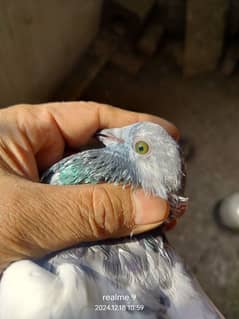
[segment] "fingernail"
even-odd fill
[[[150,196],[146,196],[143,190],[138,190],[133,193],[133,195],[135,206],[135,223],[136,225],[140,225],[153,224],[162,222],[168,217],[169,211],[169,206],[167,201],[161,198],[157,197]]]

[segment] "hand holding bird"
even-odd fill
[[[187,201],[182,192],[183,164],[177,144],[154,117],[149,121],[138,119],[137,123],[118,128],[107,128],[102,130],[98,116],[97,128],[101,128],[98,137],[106,147],[83,151],[64,158],[53,165],[42,175],[41,182],[50,184],[46,195],[45,204],[50,197],[51,191],[59,187],[68,189],[69,197],[76,184],[99,184],[87,191],[93,193],[92,206],[87,207],[88,197],[82,198],[80,207],[87,216],[80,209],[81,236],[73,232],[78,241],[76,248],[66,249],[66,245],[55,248],[64,250],[35,261],[25,260],[13,263],[4,273],[0,285],[0,318],[9,319],[54,319],[105,318],[104,308],[97,310],[94,306],[106,306],[111,312],[111,318],[125,318],[178,319],[218,319],[223,317],[202,290],[165,238],[162,227],[141,237],[126,237],[133,234],[156,227],[165,222],[170,222],[182,214]],[[111,183],[130,186],[123,190],[131,194],[126,199],[130,204],[130,209],[125,211],[124,206],[117,204],[118,211],[113,204],[120,200],[114,197],[114,193],[107,193],[105,183]],[[70,223],[71,229],[77,221],[73,206],[69,206],[69,219],[62,225],[63,229]],[[48,166],[57,160],[38,150],[34,155],[42,160],[41,164],[44,168],[43,154]],[[126,238],[92,243],[88,241],[122,236]],[[55,198],[58,204],[67,205],[67,197]],[[57,218],[62,218],[61,213],[55,211],[51,205],[49,211]],[[50,234],[53,242],[62,232]],[[34,150],[31,142],[32,136],[26,135],[28,144]],[[21,165],[14,167],[22,176]],[[145,197],[139,189],[140,187],[150,197]],[[59,117],[54,118],[59,129]],[[48,151],[53,145],[49,138]],[[74,244],[73,240],[67,243],[67,247]],[[129,297],[122,301],[117,296]],[[32,208],[32,202],[28,201],[28,208]],[[24,233],[23,239],[28,239],[29,235]],[[85,240],[87,244],[78,244]],[[114,304],[110,302],[114,296]],[[30,304],[26,301],[32,298]],[[66,132],[61,131],[65,137]],[[43,235],[49,236],[49,232]],[[106,205],[107,200],[110,205]],[[44,254],[55,249],[51,249]]]
[[[51,252],[71,246],[83,241],[87,241],[121,235],[126,232],[131,233],[133,225],[133,217],[138,209],[140,224],[147,224],[156,223],[167,218],[168,210],[166,201],[162,199],[145,197],[143,193],[139,191],[135,196],[130,189],[124,189],[107,184],[95,185],[82,185],[67,187],[51,186],[38,183],[40,174],[51,165],[62,158],[67,148],[76,149],[88,142],[91,137],[100,129],[127,125],[139,121],[147,120],[160,124],[165,127],[172,136],[178,138],[178,131],[172,124],[158,117],[126,111],[106,105],[92,102],[73,102],[71,103],[55,103],[39,105],[20,105],[4,109],[0,111],[0,211],[1,228],[0,233],[0,270],[5,268],[11,262],[25,258],[41,257]],[[106,228],[102,228],[102,215],[105,211],[107,219]],[[151,211],[151,214],[144,214],[146,208]],[[148,228],[145,226],[139,226],[139,231]],[[100,219],[97,213],[100,209],[102,213]],[[100,197],[101,207],[96,206]]]

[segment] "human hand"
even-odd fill
[[[79,242],[97,240],[112,237],[119,237],[129,234],[133,231],[137,233],[150,229],[163,222],[168,217],[168,205],[166,201],[159,198],[145,197],[142,191],[132,192],[130,188],[122,189],[122,187],[108,184],[59,186],[39,184],[39,174],[45,170],[55,162],[62,158],[67,147],[76,149],[85,144],[94,134],[98,129],[124,126],[139,121],[147,120],[158,123],[165,127],[172,136],[178,138],[178,131],[172,124],[158,117],[145,114],[130,112],[109,106],[92,102],[73,102],[71,103],[52,103],[33,106],[27,105],[20,105],[7,108],[0,111],[0,242],[0,269],[4,268],[8,263],[19,259],[40,257],[51,252],[75,245]]]

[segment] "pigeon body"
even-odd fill
[[[145,234],[128,238],[81,244],[76,247],[62,251],[36,262],[25,260],[13,263],[4,273],[0,285],[0,319],[87,319],[104,318],[108,316],[113,319],[119,318],[126,319],[143,318],[156,319],[219,319],[223,317],[201,289],[180,258],[168,243],[161,228]],[[181,194],[183,171],[183,167],[178,145],[161,126],[147,122],[142,122],[122,128],[110,129],[103,130],[97,135],[106,147],[89,150],[70,156],[53,165],[42,177],[42,182],[57,185],[110,182],[124,185],[129,184],[134,188],[141,187],[147,193],[169,200],[171,210],[169,218],[175,218],[185,206],[186,200]]]

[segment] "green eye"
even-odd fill
[[[146,154],[149,150],[149,146],[146,142],[142,141],[138,141],[137,143],[136,141],[135,147],[135,151],[140,154],[142,155]]]

